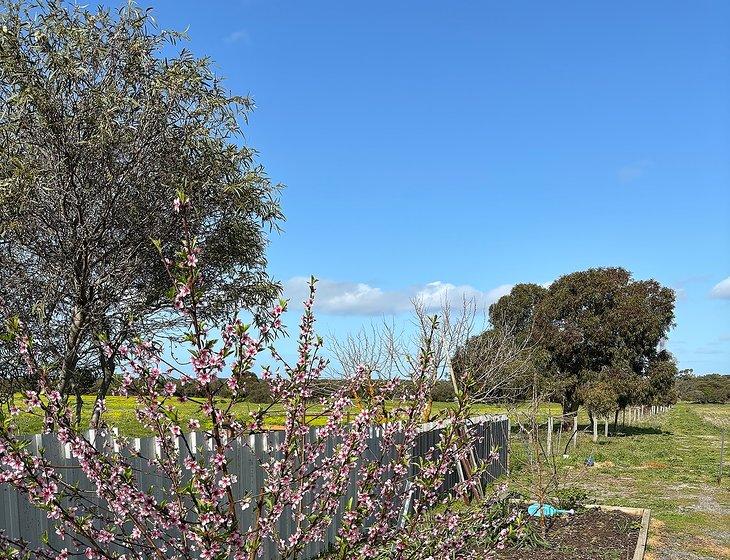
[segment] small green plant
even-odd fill
[[[531,549],[549,547],[548,543],[541,535],[539,528],[530,518],[524,509],[515,505],[511,492],[507,497],[494,503],[490,508],[487,516],[488,522],[492,529],[491,540],[488,544],[497,545],[500,541],[509,547]]]
[[[596,500],[590,499],[586,491],[579,487],[575,486],[566,486],[557,490],[554,497],[555,507],[562,509],[579,511],[584,510],[586,505],[594,503]]]
[[[625,517],[618,520],[616,525],[618,530],[622,533],[627,534],[640,529],[641,525],[641,521],[630,517]]]

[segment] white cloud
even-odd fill
[[[619,182],[627,183],[637,179],[642,176],[651,165],[651,160],[641,160],[619,168],[618,173]]]
[[[228,44],[242,43],[247,44],[251,44],[251,39],[250,35],[247,30],[243,29],[239,29],[230,33],[230,34],[223,38],[223,41]]]
[[[445,301],[453,305],[459,305],[464,298],[474,300],[479,307],[486,307],[511,291],[512,285],[504,284],[485,292],[468,285],[459,285],[438,281],[402,290],[384,290],[365,283],[341,282],[323,279],[318,281],[315,309],[322,313],[337,315],[386,315],[397,314],[410,311],[412,299],[419,299],[428,310],[439,309]],[[290,299],[292,304],[298,306],[308,295],[308,279],[304,277],[294,277],[284,283],[284,296]]]
[[[718,299],[730,299],[730,277],[729,277],[716,284],[713,288],[710,293],[710,297]]]
[[[469,285],[457,285],[436,281],[427,284],[416,292],[415,298],[421,301],[427,309],[439,309],[446,301],[452,305],[457,305],[466,300],[474,301],[479,309],[489,305],[510,292],[513,285],[509,284],[504,284],[485,292],[479,290]]]

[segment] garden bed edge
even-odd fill
[[[597,505],[588,505],[587,508],[596,509],[600,509],[612,511],[618,511],[629,514],[641,516],[641,524],[640,531],[638,536],[637,543],[632,560],[643,560],[645,554],[648,538],[648,534],[651,515],[651,510],[647,508],[638,508],[617,506]]]

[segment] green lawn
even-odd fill
[[[135,399],[130,397],[111,396],[106,399],[107,410],[105,418],[110,425],[119,429],[120,434],[132,437],[142,437],[152,435],[142,427],[137,420],[134,412],[136,404]],[[198,405],[191,402],[175,403],[180,418],[185,424],[189,418],[196,418],[200,421],[203,428],[210,426],[209,419],[198,413]],[[20,433],[27,434],[39,433],[42,429],[42,419],[37,416],[22,414],[18,420]],[[272,427],[281,425],[284,421],[283,412],[281,406],[273,406],[266,416],[265,424]],[[240,419],[246,419],[251,411],[258,410],[262,405],[251,403],[239,403],[234,406],[234,412]],[[480,405],[474,408],[474,414],[500,414],[506,412],[504,405]],[[87,427],[94,401],[94,395],[82,397],[84,404],[82,411],[82,424]],[[434,403],[432,410],[432,416],[437,416],[440,411],[452,404],[449,403]],[[554,404],[542,406],[545,415],[549,411],[556,415],[560,409],[559,405]],[[312,424],[324,424],[325,418],[312,418]],[[312,411],[315,415],[318,407],[312,407]],[[71,403],[72,408],[76,405],[73,397]]]
[[[721,484],[717,483],[721,432],[730,424],[730,405],[699,405],[679,404],[669,411],[654,417],[645,418],[640,424],[626,428],[625,434],[605,439],[602,434],[597,443],[593,443],[589,432],[582,432],[577,449],[566,460],[559,456],[556,461],[563,484],[583,487],[598,503],[651,508],[653,517],[648,558],[677,560],[730,558],[730,468],[726,465],[726,474]],[[524,452],[513,439],[512,487],[524,492],[529,486],[529,476],[520,459]],[[583,460],[590,454],[596,459],[596,467],[586,467]]]

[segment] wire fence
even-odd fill
[[[611,423],[615,424],[615,429],[622,428],[639,424],[648,418],[668,411],[672,407],[660,405],[630,406],[624,408],[612,419],[607,417],[601,418],[594,416],[589,418],[589,422],[584,431],[592,431],[593,442],[597,441],[602,430],[604,437],[609,437]],[[556,416],[548,416],[545,425],[546,441],[545,447],[547,456],[552,456],[555,450],[565,455],[570,448],[575,449],[577,445],[577,440],[579,432],[578,413],[574,412]],[[603,429],[598,429],[601,424]]]

